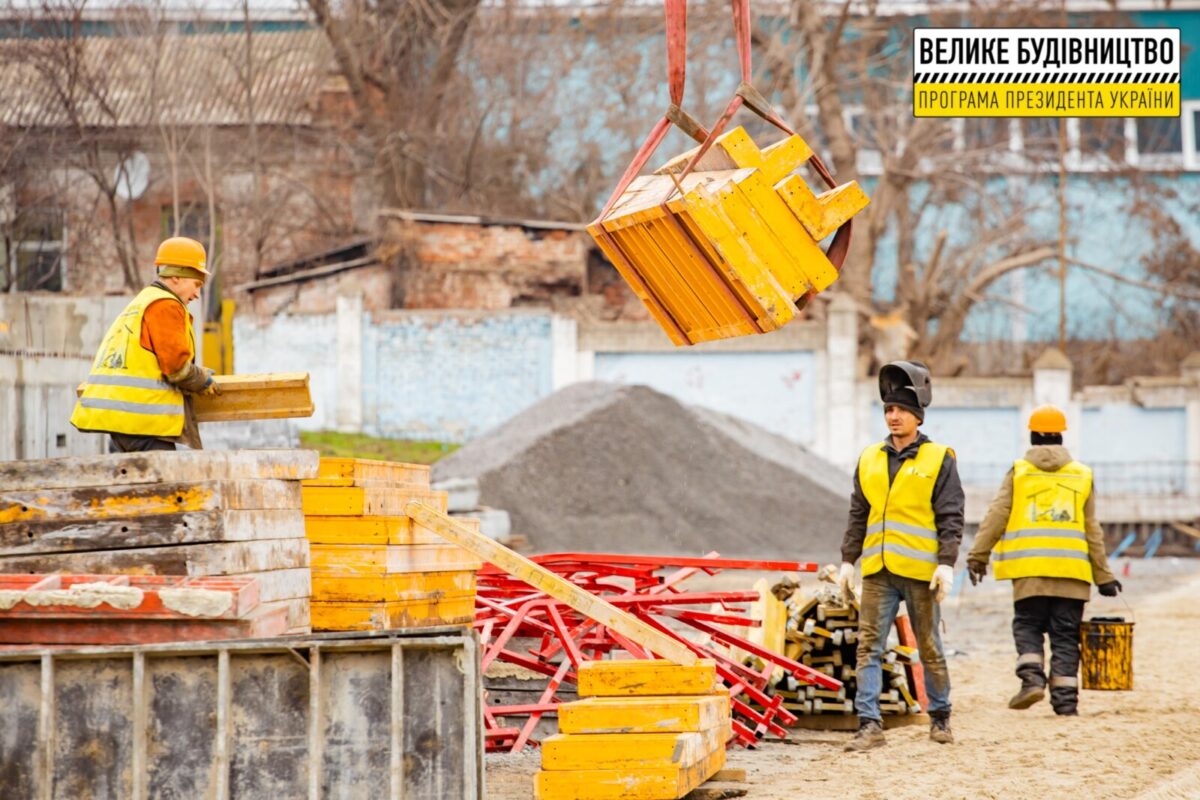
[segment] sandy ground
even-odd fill
[[[889,730],[887,747],[862,754],[844,754],[840,748],[850,734],[795,731],[788,742],[768,742],[754,750],[732,750],[727,766],[746,769],[750,800],[834,799],[901,800],[908,798],[1038,798],[1176,800],[1200,798],[1200,560],[1128,561],[1129,575],[1120,575],[1135,615],[1135,689],[1131,692],[1082,691],[1078,718],[1057,718],[1047,702],[1026,711],[1007,710],[1006,700],[1017,688],[1011,632],[1011,595],[1008,584],[958,587],[946,604],[944,640],[950,659],[955,745],[941,746],[930,742],[926,726]],[[539,756],[535,753],[488,756],[488,797],[503,800],[530,798]],[[1121,602],[1098,598],[1089,605],[1088,616],[1127,611]],[[1119,575],[1127,562],[1116,565]]]

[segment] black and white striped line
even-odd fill
[[[1051,83],[1126,83],[1149,84],[1177,83],[1180,79],[1180,73],[1135,73],[1117,74],[1095,73],[1053,73],[1049,72],[1033,73],[1009,73],[962,72],[958,73],[915,73],[913,83],[946,83],[969,84],[997,83],[1006,84]]]

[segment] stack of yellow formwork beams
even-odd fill
[[[680,345],[775,330],[794,318],[802,297],[825,289],[835,281],[839,273],[818,244],[870,202],[857,183],[852,181],[817,196],[794,170],[812,157],[812,150],[800,136],[792,136],[761,150],[740,126],[720,136],[690,174],[679,183],[677,178],[696,151],[674,158],[654,174],[635,178],[604,219],[589,226],[589,232],[674,343]]]
[[[428,466],[357,459],[321,458],[318,478],[302,482],[303,502],[312,569],[312,625],[315,630],[376,630],[469,624],[474,618],[475,576],[481,564],[479,559],[404,515],[404,505],[414,500],[446,512],[447,495],[430,489]]]
[[[714,662],[702,660],[689,667],[662,661],[601,661],[584,663],[578,671],[578,694],[585,699],[558,707],[559,733],[542,742],[542,769],[535,777],[535,797],[544,800],[607,800],[614,797],[642,800],[672,800],[683,797],[721,769],[725,762],[725,744],[732,734],[729,691],[717,682]]]

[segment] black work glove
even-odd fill
[[[968,574],[972,585],[978,585],[983,579],[986,574],[987,568],[987,562],[973,561],[968,561]]]
[[[1100,594],[1107,597],[1115,597],[1123,589],[1122,585],[1119,581],[1114,579],[1115,580],[1099,585],[1098,587]]]

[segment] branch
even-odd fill
[[[977,274],[966,288],[963,293],[982,294],[990,284],[1007,274],[1014,271],[1034,265],[1055,255],[1057,251],[1053,247],[1043,246],[1036,249],[1002,259],[986,267]]]
[[[1139,280],[1099,266],[1071,258],[1066,259],[1068,264],[1088,270],[1104,276],[1115,281],[1162,294],[1194,301],[1200,301],[1200,292],[1193,291],[1175,284]]]

